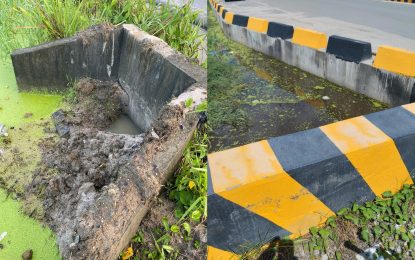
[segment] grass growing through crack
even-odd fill
[[[190,58],[198,58],[198,49],[204,36],[199,31],[200,27],[197,22],[198,13],[191,10],[192,1],[181,7],[168,3],[164,5],[157,4],[155,0],[37,0],[2,0],[0,4],[0,35],[2,39],[0,47],[7,56],[13,49],[32,46],[44,42],[74,35],[75,33],[95,24],[110,23],[115,25],[127,23],[133,23],[143,30],[164,40],[172,47]]]

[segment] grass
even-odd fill
[[[127,23],[133,23],[143,30],[164,40],[172,47],[190,58],[194,59],[198,58],[198,50],[204,36],[199,32],[200,27],[197,21],[198,13],[191,10],[192,1],[180,7],[171,4],[159,5],[153,0],[64,0],[16,0],[3,0],[0,4],[0,35],[3,40],[0,44],[3,53],[9,54],[13,49],[32,46],[44,42],[71,36],[77,32],[85,29],[94,24],[110,23],[116,25]]]
[[[295,240],[282,240],[274,242],[266,246],[258,245],[241,257],[241,259],[258,259],[259,255],[271,254],[271,259],[291,259],[301,251],[305,252],[308,259],[320,259],[325,256],[329,259],[356,259],[356,255],[360,254],[368,259],[403,259],[413,259],[415,255],[415,185],[404,185],[401,191],[395,194],[388,191],[382,194],[382,196],[361,205],[355,203],[349,208],[342,209],[334,216],[330,217],[322,227],[310,227],[309,235]],[[369,253],[368,248],[372,248],[373,252]]]

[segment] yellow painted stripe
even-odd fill
[[[327,46],[327,36],[323,33],[298,27],[295,27],[292,42],[296,44],[305,46],[316,49],[326,48]]]
[[[365,118],[363,116],[320,127],[321,129],[330,139],[345,155],[350,161],[375,194],[379,196],[386,191],[396,192],[400,190],[403,184],[413,184],[412,180],[392,139],[389,137],[378,128]]]
[[[415,114],[415,103],[410,103],[412,104],[403,105],[402,107],[414,114]]]
[[[401,74],[408,76],[415,77],[415,52],[413,52],[389,46],[380,46],[375,57],[373,66],[377,68]]]
[[[268,25],[269,23],[267,20],[253,17],[249,17],[247,27],[250,30],[262,33],[266,33],[268,29]]]
[[[210,260],[235,260],[239,259],[239,256],[231,252],[226,251],[210,246],[208,246],[207,255],[207,259]]]
[[[222,16],[222,11],[223,13],[224,8],[222,5],[219,10],[219,15]]]
[[[285,172],[267,141],[263,141],[212,154],[208,158],[214,191],[221,196],[243,207],[252,212],[269,220],[288,231],[297,235],[303,235],[308,233],[309,228],[324,223],[326,219],[334,214],[328,207]]]
[[[227,12],[225,15],[225,19],[224,19],[226,23],[231,24],[232,24],[233,20],[234,14],[230,12]]]

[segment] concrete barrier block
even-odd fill
[[[296,27],[294,28],[294,33],[292,41],[293,43],[304,46],[316,49],[319,49],[326,48],[327,44],[327,38],[325,34],[323,33],[312,30]]]
[[[338,58],[348,61],[359,63],[364,60],[369,59],[372,57],[371,43],[357,40],[335,35],[329,36],[328,44],[326,52],[334,55]]]
[[[247,27],[250,30],[262,33],[266,33],[268,29],[268,22],[267,20],[254,17],[249,17]]]
[[[224,7],[222,5],[218,4],[216,8],[216,10],[219,14],[221,8]]]
[[[249,17],[247,16],[235,14],[234,13],[233,18],[232,24],[237,25],[242,27],[246,27],[248,23]]]
[[[221,18],[224,10],[224,8],[222,5],[219,9],[219,14]]]
[[[294,28],[293,26],[275,22],[269,22],[268,26],[267,35],[274,38],[289,39],[293,38]]]
[[[240,254],[259,244],[263,244],[277,236],[281,238],[288,236],[292,238],[306,234],[310,227],[321,225],[329,217],[342,208],[349,207],[355,202],[361,204],[378,196],[387,191],[397,192],[405,184],[413,184],[415,164],[415,103],[338,122],[310,130],[282,136],[211,154],[208,156],[209,176],[208,206],[209,210],[208,223],[208,245],[221,250]]]
[[[229,12],[225,9],[224,8],[221,14],[222,19],[225,19],[226,13]]]
[[[377,68],[401,74],[407,76],[411,77],[415,77],[415,52],[411,52],[406,50],[389,46],[380,46],[375,57],[373,66]]]
[[[233,24],[233,22],[234,14],[230,12],[226,12],[225,16],[224,21],[229,24]]]

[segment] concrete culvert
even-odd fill
[[[43,202],[43,212],[32,212],[47,223],[56,234],[61,255],[66,259],[115,259],[134,235],[151,202],[157,197],[161,187],[173,172],[187,143],[191,138],[199,119],[198,114],[194,112],[195,108],[206,99],[206,71],[188,62],[184,57],[173,50],[163,41],[140,30],[131,24],[115,27],[105,25],[93,27],[71,38],[64,39],[34,47],[15,51],[12,55],[13,64],[18,85],[21,90],[28,90],[44,88],[52,90],[64,90],[74,82],[75,101],[71,108],[56,111],[52,116],[59,140],[47,140],[42,143],[42,162],[36,171],[31,185],[27,189],[26,197],[39,197]],[[193,102],[190,107],[185,105],[190,98]]]

